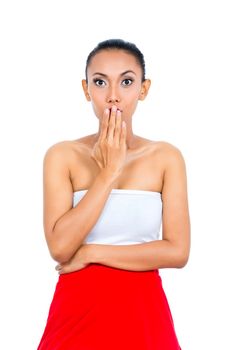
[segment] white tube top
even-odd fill
[[[121,189],[112,189],[100,215],[98,220],[84,240],[85,243],[120,245],[137,244],[159,239],[162,217],[162,204],[161,193],[152,191]],[[88,190],[80,190],[73,193],[73,207],[75,206]]]

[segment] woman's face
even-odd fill
[[[88,84],[85,79],[82,81],[83,87],[87,100],[92,102],[93,109],[97,117],[101,119],[106,108],[111,108],[114,104],[121,110],[123,121],[131,118],[136,108],[138,101],[144,99],[149,88],[150,83],[149,79],[142,83],[142,70],[139,64],[136,60],[134,56],[122,50],[115,49],[101,51],[94,56],[91,61],[87,71]]]

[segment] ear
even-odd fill
[[[141,88],[140,94],[139,96],[139,100],[144,100],[147,95],[151,84],[151,80],[149,79],[147,79],[142,83]]]
[[[87,101],[91,101],[90,94],[89,96],[88,89],[88,85],[86,80],[84,79],[82,79],[82,85],[85,96],[87,100]]]

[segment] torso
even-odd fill
[[[162,192],[164,173],[164,159],[163,154],[164,142],[157,141],[153,141],[137,136],[137,145],[134,150],[127,151],[126,161],[121,174],[114,183],[114,188],[144,190],[151,191]],[[98,174],[100,169],[94,159],[91,158],[91,151],[93,147],[93,138],[91,134],[87,136],[76,140],[68,141],[68,146],[71,152],[71,157],[69,157],[69,163],[70,179],[73,187],[73,191],[77,191],[89,188]]]

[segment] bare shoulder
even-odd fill
[[[172,144],[166,141],[155,141],[151,143],[156,155],[159,157],[163,164],[167,166],[172,163],[172,164],[179,163],[184,163],[185,162],[184,157],[181,150],[175,145]]]
[[[186,196],[187,188],[186,166],[184,157],[180,149],[176,146],[168,142],[164,141],[159,141],[155,143],[157,151],[159,162],[163,169],[163,187],[162,191],[164,199],[169,197],[173,198],[177,198],[179,196]]]
[[[84,152],[86,147],[85,146],[82,142],[79,142],[79,140],[66,140],[64,141],[60,141],[50,146],[46,151],[44,155],[44,161],[48,161],[53,159],[58,161],[62,161],[65,163],[63,164],[68,164],[77,154],[82,153]]]
[[[44,159],[47,160],[52,157],[60,157],[64,156],[67,152],[69,148],[69,142],[67,141],[61,141],[51,145],[46,151],[44,155]]]

